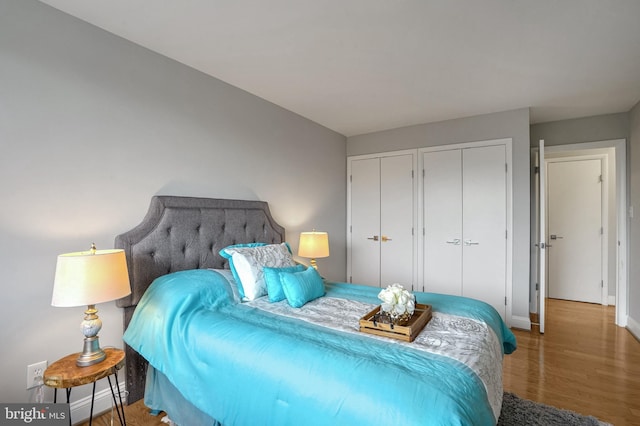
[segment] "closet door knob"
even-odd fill
[[[368,240],[378,241],[379,237],[376,235],[372,236],[374,237],[367,237]]]
[[[460,245],[460,241],[462,240],[456,238],[456,239],[447,240],[446,242],[447,244]]]
[[[383,235],[381,238],[382,241],[384,242],[391,241],[392,239],[388,237]]]
[[[477,241],[473,241],[469,239],[468,240],[464,240],[464,245],[467,246],[475,245],[479,245],[479,242]]]

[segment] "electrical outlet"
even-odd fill
[[[42,379],[45,371],[48,365],[47,360],[32,364],[27,366],[27,389],[31,389],[43,384]]]

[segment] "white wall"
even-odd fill
[[[530,244],[529,225],[530,219],[529,200],[529,110],[525,108],[516,110],[446,121],[413,126],[347,138],[347,156],[389,151],[504,138],[513,138],[513,236],[512,313],[514,326],[529,328],[529,250]]]
[[[314,229],[329,231],[332,257],[317,262],[330,279],[345,280],[346,152],[344,137],[292,113],[213,78],[109,34],[33,0],[0,0],[0,243],[2,299],[0,341],[4,344],[0,356],[0,402],[32,402],[35,395],[25,390],[27,364],[43,360],[52,361],[81,349],[80,324],[83,308],[52,308],[50,303],[56,257],[60,253],[87,249],[92,241],[100,248],[113,248],[114,237],[141,222],[153,194],[165,194],[264,200],[269,202],[275,219],[287,229],[287,238],[296,249],[299,231]],[[112,303],[98,305],[104,323],[101,339],[102,346],[122,346],[122,312]],[[89,393],[88,387],[74,390],[74,399]]]

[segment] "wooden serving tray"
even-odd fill
[[[404,325],[396,325],[374,322],[372,317],[380,311],[380,306],[363,316],[359,321],[361,332],[412,342],[429,321],[432,317],[432,309],[431,305],[419,304],[417,303],[412,317]]]

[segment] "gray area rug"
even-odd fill
[[[523,399],[512,393],[504,392],[503,403],[500,417],[497,426],[552,426],[556,425],[561,426],[601,426],[608,425],[591,416],[585,416],[571,411],[559,409],[555,407]]]

